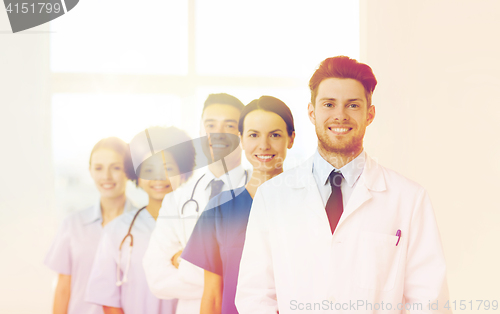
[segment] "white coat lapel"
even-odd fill
[[[317,217],[319,225],[317,226],[321,232],[331,236],[331,233],[328,219],[323,202],[316,183],[312,172],[313,156],[301,165],[296,168],[296,179],[292,183],[292,187],[299,193],[303,193],[302,203],[299,206],[306,208],[308,212],[310,212]]]
[[[366,202],[372,198],[372,194],[371,191],[385,191],[386,189],[385,180],[380,165],[373,160],[367,155],[365,165],[362,173],[351,196],[341,217],[337,228],[350,216]]]
[[[369,190],[362,181],[364,181],[362,177],[358,178],[360,180],[353,191],[344,211],[339,221],[337,228],[338,229],[341,224],[353,213],[363,204],[367,201],[372,198],[371,192]]]
[[[313,176],[314,175],[310,174],[311,180],[309,180],[309,183],[306,188],[306,196],[304,199],[305,204],[304,205],[308,207],[318,219],[318,226],[320,233],[326,235],[331,236],[331,230],[328,218],[322,199],[315,181]]]

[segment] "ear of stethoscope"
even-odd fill
[[[193,188],[192,193],[190,199],[186,201],[183,205],[181,209],[181,218],[184,214],[184,211],[186,206],[192,204],[194,206],[196,214],[199,214],[199,206],[198,202],[194,199],[194,194],[198,185],[201,180],[205,175],[204,173],[197,181],[194,187]],[[245,172],[245,184],[243,185],[246,185],[248,180],[248,173],[246,169]],[[234,192],[233,194],[233,199],[234,197]]]
[[[133,247],[133,236],[131,233],[131,231],[136,219],[141,211],[145,209],[147,207],[145,206],[138,210],[133,219],[128,230],[128,232],[121,242],[120,246],[119,247],[117,265],[116,270],[117,268],[117,277],[116,275],[117,281],[115,285],[120,286],[126,282],[127,282],[127,276],[129,271],[131,260],[131,255]],[[126,240],[126,239],[130,237],[129,253],[126,266],[124,272],[123,278],[120,281],[120,269],[121,253],[122,247]]]

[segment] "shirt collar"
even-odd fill
[[[328,182],[328,178],[332,170],[337,170],[341,172],[345,180],[350,187],[353,187],[363,171],[366,159],[364,150],[355,158],[347,164],[342,167],[343,168],[337,169],[335,168],[320,155],[317,149],[313,158],[313,175],[318,179],[318,182],[324,182],[325,186]]]
[[[214,174],[209,170],[207,171],[203,180],[203,185],[207,190],[210,186],[210,183],[215,179],[224,181],[225,187],[232,186],[233,189],[239,187],[239,184],[245,176],[246,171],[244,169],[241,164],[235,168],[231,170],[226,174],[224,174],[217,179]],[[231,184],[229,186],[228,175]]]
[[[102,222],[102,213],[101,209],[100,200],[97,202],[92,206],[90,211],[88,211],[84,214],[83,221],[84,224],[89,224],[98,221]],[[131,201],[127,198],[125,204],[123,212],[124,213],[131,211],[134,207]]]

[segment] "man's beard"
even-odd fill
[[[347,156],[351,156],[361,151],[363,146],[363,139],[364,133],[359,136],[352,136],[347,142],[343,142],[345,141],[334,143],[328,134],[329,130],[323,126],[316,125],[315,127],[318,140],[318,144],[324,151],[335,154],[340,155]]]

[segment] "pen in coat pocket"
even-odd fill
[[[401,236],[401,231],[402,230],[398,229],[396,235],[398,238],[398,242],[397,240],[396,246],[398,246]]]

